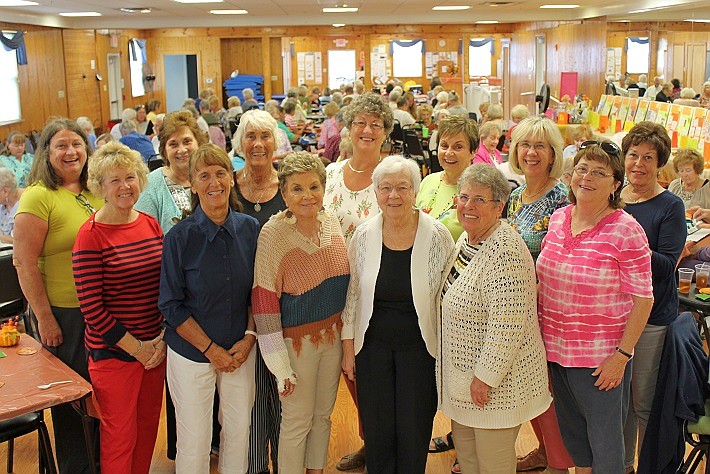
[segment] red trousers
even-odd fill
[[[96,361],[89,357],[89,372],[101,416],[100,435],[100,462],[102,474],[148,474],[154,449],[161,410],[166,367],[165,360],[160,366],[147,371],[140,362],[126,362],[116,359],[108,359]]]
[[[531,420],[532,427],[540,444],[545,448],[548,464],[551,468],[560,469],[570,468],[574,467],[574,463],[571,458],[566,449],[560,433],[553,401],[547,410],[537,417]]]

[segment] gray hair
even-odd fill
[[[401,96],[403,94],[397,90],[394,90],[394,89],[390,92],[389,97],[389,101],[393,102],[397,102]]]
[[[241,116],[239,124],[233,138],[233,147],[237,155],[243,156],[244,151],[242,146],[242,142],[246,133],[247,128],[251,126],[253,129],[263,131],[265,130],[270,132],[275,142],[275,150],[280,149],[282,138],[282,134],[277,133],[278,125],[276,121],[270,113],[259,109],[253,109],[246,112]]]
[[[123,121],[128,120],[135,120],[137,115],[136,110],[132,108],[127,108],[122,111],[121,116],[121,117]]]
[[[680,94],[680,98],[687,99],[692,99],[694,98],[696,94],[694,90],[690,87],[686,87],[681,90]]]
[[[503,117],[503,109],[501,105],[499,104],[491,104],[488,109],[487,114],[489,120],[500,119],[504,118]]]
[[[317,175],[322,186],[325,186],[326,178],[326,171],[322,160],[311,153],[304,151],[289,152],[284,158],[279,166],[278,173],[279,189],[283,191],[285,189],[287,178],[294,174],[313,172]]]
[[[382,180],[387,176],[401,173],[408,175],[408,179],[416,195],[419,189],[421,181],[421,176],[419,168],[415,162],[400,155],[392,155],[384,158],[376,167],[373,172],[372,177],[373,186],[377,188]]]
[[[245,88],[242,90],[242,94],[245,100],[253,99],[254,97],[254,91],[250,88]]]
[[[482,186],[491,189],[493,200],[504,203],[506,202],[510,193],[510,185],[508,181],[500,171],[495,167],[488,164],[478,163],[470,166],[465,169],[459,179],[458,184],[458,193],[460,193],[462,188],[470,188],[476,185]]]
[[[77,123],[87,134],[94,133],[94,129],[92,121],[87,117],[83,116],[82,117],[78,117],[76,120]]]
[[[8,168],[0,167],[0,189],[8,187],[10,191],[14,191],[18,185],[16,178],[13,172]]]
[[[137,129],[136,120],[124,120],[120,123],[119,128],[119,130],[122,135],[126,135],[138,130]]]
[[[444,104],[448,102],[448,100],[449,94],[445,91],[440,91],[436,96],[437,103],[440,104],[438,103]]]
[[[360,114],[367,115],[374,115],[380,118],[384,123],[384,128],[385,135],[389,135],[393,128],[394,124],[394,119],[392,111],[390,107],[380,95],[371,92],[367,92],[356,97],[348,106],[344,114],[344,124],[349,130],[355,117]]]
[[[332,101],[336,102],[337,103],[341,103],[343,99],[343,96],[341,92],[337,91],[332,94]]]

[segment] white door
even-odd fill
[[[122,83],[120,61],[120,54],[107,54],[108,66],[108,86],[110,105],[110,119],[117,119],[121,117],[121,112],[123,108],[122,103]]]
[[[339,88],[341,84],[353,84],[356,78],[356,50],[328,50],[328,85],[331,89],[335,90]]]

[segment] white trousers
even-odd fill
[[[237,370],[231,373],[218,372],[210,363],[198,363],[183,357],[172,350],[168,348],[167,359],[167,381],[176,410],[177,443],[176,474],[194,474],[209,473],[211,441],[212,437],[212,418],[215,383],[220,396],[219,419],[222,426],[220,441],[219,472],[223,474],[246,474],[248,467],[248,452],[251,414],[255,393],[255,350],[252,350],[247,359]]]

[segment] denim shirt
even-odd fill
[[[180,355],[195,362],[210,362],[201,352],[204,348],[196,348],[177,333],[176,328],[192,316],[211,340],[226,350],[243,338],[248,322],[248,310],[254,275],[254,265],[259,227],[257,220],[242,213],[230,212],[225,222],[219,227],[198,206],[193,215],[175,225],[165,237],[162,260],[159,306],[166,320],[165,340],[169,347]]]

